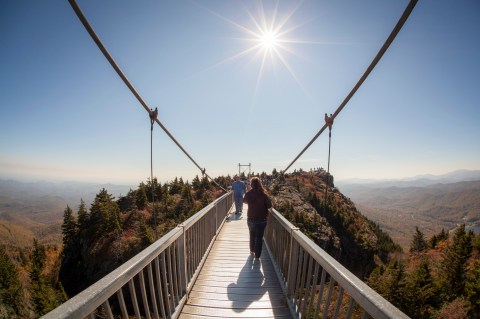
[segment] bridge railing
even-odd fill
[[[265,232],[265,240],[269,251],[275,261],[275,268],[293,315],[298,318],[367,318],[371,317],[376,319],[391,318],[410,318],[386,300],[344,267],[288,221],[277,210],[272,210],[268,220],[268,226]]]
[[[138,318],[175,318],[185,302],[187,294],[199,271],[220,229],[225,221],[228,211],[233,203],[232,193],[228,193],[214,201],[125,263],[88,288],[41,318],[48,319],[71,318],[114,318],[113,313],[121,312],[123,318],[130,318],[134,316]]]

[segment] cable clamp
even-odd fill
[[[329,117],[326,112],[325,115],[325,123],[328,125],[329,129],[330,130],[331,130],[333,123],[334,119],[332,114],[331,113]]]
[[[157,119],[158,113],[158,108],[155,108],[155,110],[151,110],[149,114],[150,119],[152,123],[153,126],[153,122]]]

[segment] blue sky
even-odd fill
[[[238,173],[238,164],[251,164],[254,172],[284,170],[324,124],[324,113],[333,113],[361,76],[388,36],[407,5],[407,1],[266,1],[78,1],[79,5],[104,44],[133,85],[151,108],[158,107],[160,120],[198,163],[212,177]],[[69,180],[137,184],[150,176],[150,125],[148,115],[118,76],[89,36],[67,1],[12,1],[0,1],[0,177],[30,180]],[[350,178],[398,178],[426,174],[442,174],[458,169],[480,169],[480,40],[480,2],[473,0],[457,1],[425,0],[419,2],[395,41],[360,89],[335,120],[332,135],[331,173],[339,180]],[[164,182],[178,175],[188,180],[201,173],[157,125],[153,139],[154,175]],[[328,136],[323,133],[291,169],[327,166]],[[268,25],[281,26],[274,45],[278,55],[251,40],[264,19]]]

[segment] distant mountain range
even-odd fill
[[[375,188],[382,188],[395,186],[400,187],[412,187],[418,186],[418,187],[436,184],[445,184],[466,181],[476,181],[480,180],[480,170],[457,170],[446,174],[438,175],[427,174],[411,177],[399,179],[384,179],[380,180],[376,179],[347,179],[335,182],[336,185],[344,191],[360,186],[364,187],[365,186]]]
[[[443,228],[448,231],[463,223],[477,229],[480,224],[480,171],[459,170],[448,174],[436,176],[432,175],[424,175],[409,179],[382,181],[366,180],[353,180],[336,183],[336,185],[343,194],[351,199],[362,213],[370,219],[376,222],[398,242],[404,249],[408,249],[416,226],[428,237],[439,232]]]
[[[68,204],[76,212],[82,198],[88,207],[102,188],[107,189],[109,193],[118,198],[121,195],[126,195],[130,188],[136,187],[125,185],[100,184],[77,182],[63,182],[59,183],[42,181],[36,182],[22,182],[11,180],[0,180],[0,243],[22,246],[28,246],[32,244],[33,237],[37,237],[42,244],[57,244],[61,242],[61,232],[60,227],[63,217],[63,212]]]

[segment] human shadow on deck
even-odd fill
[[[271,267],[269,259],[255,259],[251,256],[249,256],[239,275],[237,282],[229,284],[227,288],[228,299],[232,301],[232,310],[235,312],[240,313],[249,308],[254,308],[259,310],[272,309],[273,313],[277,312],[278,308],[286,306],[283,302],[278,303],[278,298],[272,298],[273,295],[277,297],[281,292],[280,287],[276,281],[275,283],[276,278],[265,277],[263,269]]]

